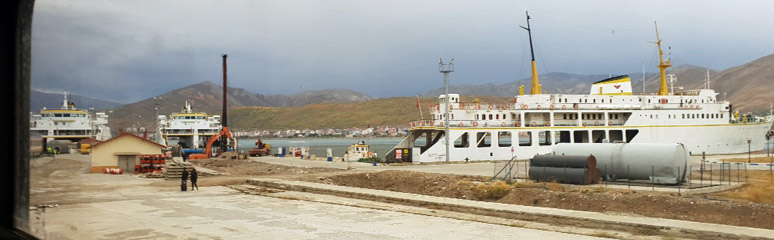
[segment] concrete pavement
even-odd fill
[[[654,231],[661,235],[678,237],[701,238],[754,239],[772,239],[774,235],[774,230],[716,224],[667,219],[615,215],[602,213],[506,204],[430,196],[406,193],[331,185],[307,182],[270,179],[250,179],[247,183],[267,187],[297,191],[326,194],[409,205],[427,207],[444,210],[478,214],[482,215],[504,217],[515,219],[543,222],[561,222],[565,225],[593,228],[602,228],[633,232],[644,231]]]
[[[48,209],[45,213],[31,212],[31,216],[39,216],[39,221],[33,222],[32,227],[46,227],[35,235],[50,239],[253,239],[508,239],[598,239],[593,237],[468,221],[373,209],[314,202],[300,201],[244,194],[225,187],[202,187],[200,191],[179,192],[174,189],[154,189],[137,195],[125,192],[138,189],[115,189],[123,198],[91,199],[75,204],[62,204],[58,207]]]

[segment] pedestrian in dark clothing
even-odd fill
[[[189,174],[185,168],[183,168],[183,170],[181,180],[182,180],[181,187],[181,191],[185,191],[187,190],[187,186],[186,186]]]
[[[196,169],[194,167],[192,170],[191,177],[192,187],[192,191],[194,190],[194,186],[198,191],[197,179],[198,181],[198,174]]]

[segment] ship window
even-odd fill
[[[506,114],[502,114],[502,119],[505,120],[506,118]]]
[[[455,148],[468,148],[469,146],[469,142],[468,137],[469,139],[469,134],[466,132],[460,136],[460,137],[455,140],[454,145]]]
[[[526,131],[522,131],[518,133],[519,142],[519,146],[530,146],[532,145],[531,132]]]
[[[568,102],[568,100],[569,99],[565,98],[565,102]]]
[[[589,141],[588,131],[583,130],[581,131],[574,131],[573,134],[574,139],[574,143],[588,143]]]
[[[70,114],[69,113],[65,113],[61,115],[64,117],[70,117]]]
[[[588,99],[585,99],[584,102],[587,103],[588,101]]]
[[[571,143],[570,135],[570,131],[557,131],[555,132],[554,141],[556,143]]]
[[[62,117],[62,114],[60,113],[56,113],[55,112],[54,117]]]
[[[479,118],[479,117],[476,113],[475,115],[475,120],[478,120]]]
[[[547,146],[551,145],[551,136],[550,131],[540,131],[538,135],[539,135],[539,145],[542,146]]]
[[[605,100],[603,99],[600,101],[603,103],[605,103]]]
[[[477,147],[481,148],[484,147],[490,147],[491,145],[491,137],[489,132],[480,132],[478,133],[477,134]]]
[[[629,143],[633,140],[634,137],[638,134],[639,130],[635,129],[625,130],[626,140],[626,142]]]
[[[623,131],[621,130],[610,130],[609,133],[609,142],[614,143],[622,143],[624,139],[623,138]]]
[[[701,114],[701,118],[704,119],[705,118],[705,114]]]
[[[597,114],[597,119],[603,119],[601,112],[600,114]]]
[[[499,114],[495,115],[496,119],[500,120],[499,119]]]
[[[450,119],[454,119],[454,115],[452,113],[450,117],[452,118]]]
[[[499,132],[498,133],[498,146],[501,147],[508,147],[512,146],[512,138],[511,140],[512,135],[511,132],[507,131],[501,131]]]
[[[603,130],[593,130],[592,133],[592,138],[594,143],[603,143],[605,140],[605,131]]]
[[[596,99],[593,99],[593,103],[596,103]]]
[[[563,119],[566,120],[567,118],[567,114],[563,114]]]

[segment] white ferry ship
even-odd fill
[[[110,128],[107,126],[108,122],[108,115],[103,112],[97,112],[94,116],[86,110],[82,109],[76,109],[75,104],[68,101],[66,92],[65,91],[63,103],[60,109],[47,109],[44,107],[39,114],[31,114],[30,127],[30,133],[39,133],[46,142],[54,140],[69,140],[75,142],[88,138],[94,138],[101,141],[111,138]]]
[[[161,135],[157,138],[157,142],[162,145],[169,146],[178,144],[185,149],[203,149],[209,138],[220,132],[221,128],[220,115],[209,116],[205,113],[201,112],[194,112],[189,102],[187,100],[184,107],[181,112],[171,114],[169,118],[164,115],[157,115],[158,132]]]
[[[514,97],[512,103],[502,104],[481,104],[476,101],[463,101],[458,94],[440,95],[438,105],[431,107],[431,118],[409,122],[409,135],[387,154],[387,160],[420,163],[425,162],[527,159],[537,154],[550,153],[554,145],[561,143],[682,143],[694,156],[704,152],[708,154],[730,154],[761,150],[766,142],[765,135],[772,125],[772,117],[762,118],[739,115],[728,101],[718,101],[716,92],[710,88],[679,92],[668,92],[664,70],[672,65],[668,59],[664,61],[656,28],[660,58],[661,81],[659,93],[651,95],[633,95],[629,76],[625,75],[614,77],[593,83],[589,95],[551,94],[542,94],[532,53],[532,93],[524,96],[522,85],[519,95]],[[441,71],[448,70],[449,65],[441,63]]]

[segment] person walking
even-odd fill
[[[181,191],[187,191],[187,182],[189,174],[185,168],[183,168],[182,176]]]
[[[198,188],[197,182],[198,178],[198,173],[196,169],[194,168],[193,167],[191,174],[192,191],[193,191],[195,186],[196,190],[200,190]]]

